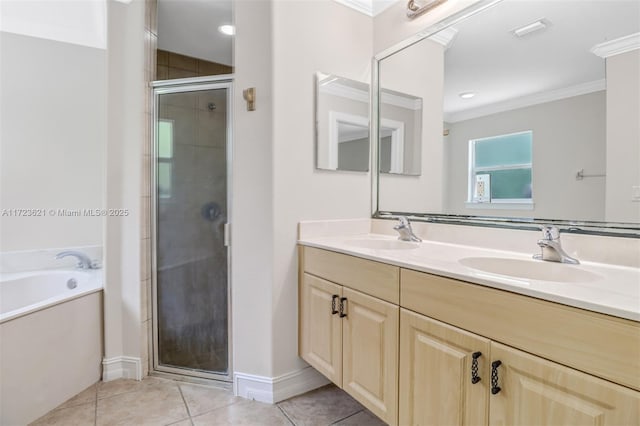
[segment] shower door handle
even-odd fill
[[[224,226],[224,236],[223,238],[225,247],[229,247],[230,245],[230,225],[229,223],[225,223]]]

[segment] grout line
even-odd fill
[[[291,419],[279,404],[275,404],[276,406],[282,413],[293,426],[296,426],[295,422]]]
[[[199,417],[210,413],[214,411],[220,410],[220,409],[228,407],[235,404],[239,402],[240,401],[235,401],[228,404],[211,409],[198,414],[191,417]]]
[[[364,409],[362,409],[358,411],[345,417],[341,419],[336,420],[335,422],[331,423],[331,425],[334,425],[338,423],[356,415],[360,413],[364,412]]]
[[[189,407],[184,396],[181,388],[179,384],[177,382],[176,385],[177,386],[182,399],[187,411],[187,413],[189,417],[189,419],[191,419],[191,415]]]

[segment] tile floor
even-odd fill
[[[229,390],[147,376],[143,381],[125,380],[98,383],[77,395],[36,421],[31,425],[96,425],[164,425],[187,426],[216,425],[320,426],[329,425],[352,426],[377,426],[385,424],[340,389],[330,385],[273,405],[266,404],[235,397]]]

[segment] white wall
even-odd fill
[[[33,217],[0,215],[0,251],[7,251],[97,245],[102,245],[102,217],[63,217],[58,210],[99,209],[103,207],[103,151],[106,141],[106,53],[104,49],[5,32],[0,32],[0,164],[0,209],[40,209],[43,216]]]
[[[368,173],[329,172],[316,170],[314,166],[314,72],[323,71],[361,81],[368,81],[370,77],[370,61],[372,54],[372,22],[371,18],[330,0],[303,2],[291,0],[273,2],[273,43],[274,47],[273,78],[274,89],[273,166],[273,227],[274,231],[273,252],[274,275],[271,308],[274,317],[272,322],[273,354],[272,374],[276,376],[299,369],[305,365],[297,355],[297,257],[296,252],[297,224],[300,220],[365,217],[370,215],[370,178]]]
[[[273,108],[272,85],[273,67],[271,34],[272,30],[271,1],[235,1],[234,6],[236,30],[234,53],[235,51],[234,136],[231,227],[232,320],[233,370],[237,372],[270,377],[273,371],[273,318],[272,306],[274,254],[273,193],[273,139],[272,130]],[[256,111],[248,112],[242,96],[242,90],[250,87],[256,87]]]
[[[106,222],[105,239],[105,289],[104,293],[105,337],[105,359],[115,362],[104,369],[107,378],[116,377],[120,374],[134,379],[142,371],[135,361],[141,362],[141,326],[140,279],[141,275],[140,210],[143,168],[144,108],[144,2],[134,1],[128,4],[110,0],[108,4],[108,120],[106,156],[106,208],[126,208],[131,213],[125,217],[108,217]]]
[[[607,90],[607,144],[606,157],[607,167],[606,190],[606,220],[613,222],[629,222],[636,223],[640,222],[640,201],[632,202],[632,186],[640,186],[640,119],[640,53],[640,49],[606,58]]]
[[[422,139],[421,155],[422,167],[420,176],[382,174],[379,180],[379,204],[377,208],[381,211],[424,212],[441,211],[443,203],[443,141],[442,137],[443,123],[443,112],[442,108],[444,73],[444,55],[443,46],[430,40],[423,40],[383,60],[380,64],[380,87],[423,98],[422,119]]]
[[[577,170],[584,169],[585,174],[601,174],[605,172],[606,137],[605,132],[605,92],[601,91],[449,124],[449,136],[445,138],[446,161],[445,194],[447,202],[443,213],[450,214],[548,218],[596,221],[604,221],[605,178],[599,177],[575,180]],[[465,206],[468,193],[468,164],[469,140],[518,132],[533,130],[533,183],[534,210],[508,210],[470,209]]]

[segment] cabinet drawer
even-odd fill
[[[621,384],[640,390],[640,324],[633,321],[608,316],[508,292],[410,270],[401,269],[401,306],[447,323],[537,355]]]
[[[303,247],[302,254],[303,270],[308,273],[365,293],[397,305],[399,301],[399,267],[389,265],[329,251],[308,247]]]

